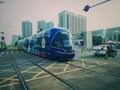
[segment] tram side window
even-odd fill
[[[30,47],[32,48],[34,44],[34,41],[32,39],[30,42]]]
[[[57,36],[55,36],[53,41],[52,44],[53,47],[62,48],[63,48],[63,45],[61,39],[61,34],[59,33],[57,34],[55,35]]]
[[[40,38],[36,38],[36,47],[41,47],[41,38],[39,37]]]

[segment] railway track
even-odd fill
[[[76,60],[63,62],[59,61],[50,60],[38,57],[39,56],[36,56],[19,51],[9,51],[11,52],[6,52],[6,54],[7,54],[10,61],[14,67],[15,71],[19,74],[17,74],[19,78],[23,79],[18,81],[22,82],[21,83],[23,90],[29,90],[29,89],[28,85],[30,86],[30,82],[35,80],[40,79],[51,77],[55,78],[58,81],[64,84],[64,86],[65,86],[71,90],[80,90],[85,89],[77,85],[71,81],[66,80],[66,79],[62,77],[64,76],[60,76],[68,73],[69,73],[68,69],[70,68],[68,67],[73,67],[71,68],[76,70],[73,70],[73,72],[78,71],[82,72],[86,71],[90,73],[95,73],[97,75],[106,76],[104,77],[103,78],[103,79],[107,77],[115,78],[116,79],[120,79],[120,75],[115,73],[103,71],[103,72],[96,71],[98,70],[96,69],[97,70],[93,69],[98,67],[101,68],[101,66],[104,68],[103,66],[106,66],[105,69],[107,66],[105,64],[101,64],[97,65],[98,64],[94,63],[85,62],[85,67],[82,66],[82,62],[78,60],[78,61]],[[57,68],[58,67],[57,71],[60,67],[60,69],[63,69],[61,73],[56,73],[54,69],[53,71],[53,68]],[[27,75],[30,73],[28,72],[32,73],[30,77],[31,78],[26,78],[25,74]],[[78,63],[77,65],[74,63]],[[64,67],[64,68],[61,67],[65,66]],[[33,68],[34,70],[34,71],[32,70]],[[39,76],[42,75],[41,77]],[[25,84],[28,83],[29,83],[29,84]],[[86,65],[87,63],[87,67]],[[79,83],[81,83],[80,81]],[[58,66],[59,65],[61,66]],[[72,70],[71,71],[72,73]],[[26,73],[27,72],[29,73]],[[31,87],[30,88],[31,90]]]
[[[23,90],[30,90],[27,84],[26,83],[26,82],[21,73],[15,61],[10,52],[8,52],[8,57],[14,69],[15,70],[20,82],[22,86]]]
[[[20,90],[29,90],[27,86],[25,81],[22,76],[19,69],[18,68],[10,52],[3,52],[5,53],[2,52],[1,56],[0,54],[0,72],[1,70],[0,75],[1,73],[0,78],[0,90],[2,89],[3,90],[11,90],[15,89]],[[12,86],[16,84],[17,84],[16,86]],[[6,73],[7,72],[9,73]]]
[[[34,62],[30,62],[41,69],[49,74],[55,78],[69,87],[74,90],[80,90],[78,87],[69,83],[63,79],[59,77],[53,73],[46,69],[42,67],[36,63]]]
[[[69,87],[73,90],[81,90],[79,88],[73,85],[72,85],[66,81],[56,75],[48,70],[44,68],[35,62],[33,61],[28,60],[28,62],[30,62],[34,65],[46,72],[50,75],[58,80],[64,84]],[[32,59],[33,59],[33,58],[32,57]]]
[[[92,72],[99,74],[103,74],[111,76],[115,78],[116,78],[120,79],[120,74],[117,74],[109,72],[99,72],[95,70],[90,69],[92,68],[87,67],[80,65],[82,66],[77,66],[71,63],[65,62],[65,63],[78,68],[82,68],[82,70],[86,70]],[[98,67],[103,66],[104,66],[104,64],[102,65],[97,65],[98,64],[96,63],[90,63],[88,64],[93,64],[98,66],[96,67],[100,66]],[[117,65],[112,65],[112,68],[114,66],[115,67]],[[84,64],[86,64],[85,62]],[[82,63],[82,62],[81,61],[81,63]]]
[[[7,58],[6,56],[7,60],[9,58],[11,64],[16,72],[17,75],[22,86],[23,90],[29,90],[29,88],[27,84],[26,85],[26,80],[25,79],[22,75],[21,71],[20,71],[18,66],[16,62],[17,62],[17,59],[20,59],[19,55],[16,57],[14,53],[9,51],[10,52],[5,52],[6,55],[7,53]],[[33,64],[33,65],[38,67],[49,74],[50,75],[58,80],[64,84],[66,84],[64,85],[72,89],[73,90],[80,90],[78,88],[72,85],[71,85],[67,82],[57,76],[51,72],[47,70],[36,63],[34,62],[29,61],[31,60],[31,58],[31,56],[27,55],[29,56],[24,55],[20,58],[24,58],[23,57],[27,60],[23,62],[25,63],[27,61]],[[36,58],[32,58],[33,59],[35,59],[35,61],[39,59],[35,57]],[[29,59],[29,60],[26,59],[30,58]]]

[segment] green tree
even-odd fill
[[[92,36],[93,45],[98,45],[102,44],[102,37],[100,36]]]

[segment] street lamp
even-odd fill
[[[86,12],[91,8],[92,8],[101,4],[105,3],[109,1],[112,1],[110,0],[106,0],[104,1],[99,3],[92,6],[86,5],[83,10]]]

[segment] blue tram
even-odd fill
[[[23,50],[30,53],[40,56],[47,58],[58,59],[71,59],[75,56],[75,52],[73,48],[71,36],[70,32],[66,29],[62,28],[53,28],[51,29],[42,31],[32,36],[31,36],[19,41],[18,46]]]

